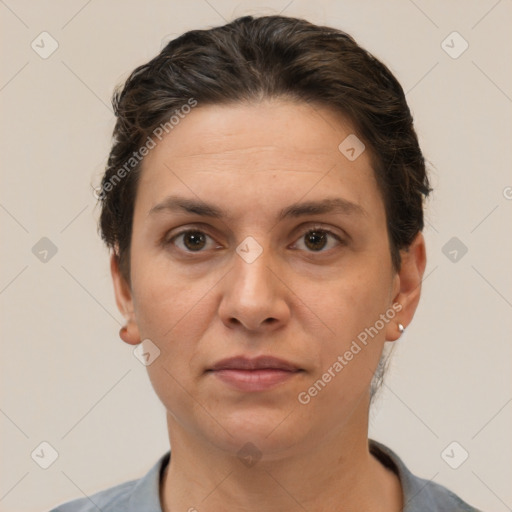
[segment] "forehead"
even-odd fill
[[[340,115],[320,105],[282,100],[266,100],[259,103],[223,105],[198,105],[173,128],[144,159],[138,189],[136,202],[146,213],[167,195],[180,191],[189,196],[206,199],[215,194],[225,203],[236,198],[240,201],[250,198],[252,205],[264,208],[265,196],[274,202],[290,202],[298,200],[301,195],[308,195],[307,199],[316,199],[334,189],[343,193],[347,200],[363,205],[379,198],[369,154],[365,150],[355,159],[349,159],[340,149],[340,145],[355,135],[351,124]]]
[[[267,99],[260,102],[238,103],[223,105],[199,105],[179,122],[159,145],[161,152],[172,149],[175,158],[200,156],[204,157],[222,154],[223,159],[236,158],[238,151],[263,153],[273,151],[286,152],[286,158],[300,159],[304,153],[314,157],[326,157],[326,150],[331,156],[339,154],[338,145],[344,137],[354,132],[348,120],[324,107],[317,104],[280,99]],[[160,151],[154,151],[147,160],[151,160]],[[193,134],[198,136],[192,139]]]

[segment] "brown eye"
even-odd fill
[[[198,230],[186,230],[174,236],[169,242],[175,244],[179,248],[187,252],[200,252],[207,244],[210,237],[203,232]]]
[[[309,231],[305,236],[305,240],[306,246],[310,249],[315,250],[322,250],[325,246],[327,242],[327,237],[325,232],[317,231]]]
[[[315,229],[310,229],[302,235],[300,241],[304,240],[304,245],[308,252],[325,252],[335,246],[343,243],[340,238],[329,230],[314,228]],[[330,239],[334,240],[334,245],[330,240]]]
[[[202,249],[205,245],[205,237],[203,233],[199,232],[188,232],[184,234],[183,240],[186,247],[191,250],[198,250]]]

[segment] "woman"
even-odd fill
[[[423,200],[430,190],[423,157],[401,86],[388,69],[343,32],[290,17],[270,16],[261,18],[245,17],[215,29],[189,32],[169,43],[156,58],[135,70],[114,98],[117,121],[107,169],[100,189],[102,237],[112,250],[111,267],[117,304],[127,322],[119,334],[125,343],[137,345],[153,386],[166,409],[171,448],[143,478],[58,507],[56,511],[100,510],[117,511],[323,511],[346,510],[389,511],[476,511],[447,489],[412,475],[394,451],[368,438],[369,404],[382,376],[384,343],[396,341],[415,316],[426,262],[423,228]]]

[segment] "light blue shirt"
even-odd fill
[[[162,512],[159,496],[159,487],[162,474],[170,459],[170,452],[166,452],[144,477],[118,485],[84,498],[80,498],[63,504],[49,512]],[[399,477],[403,492],[404,512],[481,512],[475,508],[469,505],[445,487],[433,482],[414,476],[395,453],[383,444],[369,439],[370,452],[385,466],[393,470]]]

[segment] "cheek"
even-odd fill
[[[357,268],[353,268],[350,273],[341,276],[335,281],[329,283],[328,289],[317,290],[317,302],[319,311],[336,333],[336,337],[341,335],[345,339],[354,337],[361,331],[374,324],[389,306],[389,299],[391,295],[392,280],[390,274],[386,269],[376,266],[362,264]]]
[[[349,382],[354,393],[362,392],[369,383],[380,359],[385,339],[386,326],[394,317],[394,310],[389,314],[390,307],[389,300],[392,281],[390,276],[386,277],[389,273],[380,266],[367,264],[334,282],[329,284],[329,293],[318,293],[316,304],[322,319],[330,328],[330,336],[318,348],[321,352],[322,369],[321,374],[314,377],[324,380],[331,379],[324,373],[329,371],[334,374],[332,390],[335,395],[340,393],[346,395],[346,387]]]
[[[192,279],[180,272],[173,271],[167,262],[145,256],[136,256],[133,261],[132,284],[136,321],[142,339],[149,339],[161,350],[157,365],[147,367],[153,382],[161,381],[165,387],[173,383],[170,374],[185,385],[193,373],[192,369],[197,358],[201,340],[213,320],[214,308],[209,292],[214,288],[217,280],[214,275],[201,279]]]
[[[309,403],[309,410],[320,417],[331,418],[326,422],[331,425],[342,426],[347,419],[357,407],[361,399],[367,393],[381,356],[385,338],[385,324],[375,326],[377,322],[382,322],[380,315],[386,311],[385,294],[381,293],[381,297],[377,296],[376,290],[370,293],[365,288],[353,287],[339,287],[338,291],[341,298],[337,302],[324,300],[321,310],[334,333],[327,339],[320,340],[322,343],[316,347],[321,363],[316,372],[312,373],[302,387],[297,397],[300,404]]]
[[[161,349],[171,352],[181,351],[180,360],[188,351],[192,350],[204,329],[204,325],[211,321],[211,312],[208,308],[208,301],[206,295],[208,288],[207,283],[203,286],[195,286],[177,278],[165,280],[160,275],[154,280],[147,279],[142,287],[134,288],[134,298],[136,319],[141,337],[152,339]]]
[[[197,368],[200,357],[198,350],[207,325],[211,322],[211,313],[205,310],[205,304],[200,301],[205,292],[175,282],[167,283],[160,279],[155,282],[153,287],[140,288],[138,296],[137,321],[142,339],[149,338],[156,344],[160,351],[160,355],[147,369],[151,383],[156,393],[169,412],[173,412],[186,419],[195,407],[194,399],[196,386]]]
[[[172,271],[165,260],[166,259],[135,239],[132,244],[132,287],[135,313],[141,336],[160,340],[172,331],[180,318],[184,318],[194,305],[194,295],[190,285],[182,274]]]

